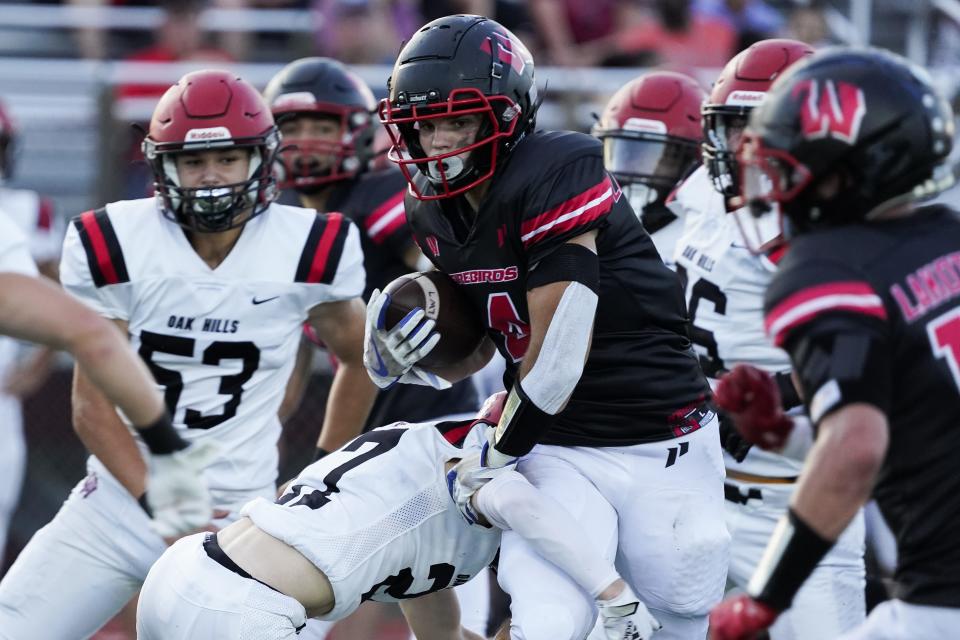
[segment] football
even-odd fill
[[[413,309],[419,307],[424,309],[427,317],[436,321],[435,329],[441,336],[439,343],[417,365],[436,374],[435,369],[455,366],[476,351],[485,336],[479,313],[450,277],[438,271],[414,272],[399,277],[386,286],[384,292],[390,295],[390,301],[386,308],[385,323],[387,327],[393,327]]]

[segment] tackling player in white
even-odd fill
[[[278,409],[293,363],[303,322],[310,322],[341,362],[331,389],[324,422],[363,423],[375,393],[362,366],[363,268],[356,228],[341,216],[274,204],[275,183],[271,168],[278,140],[272,115],[253,86],[225,71],[200,71],[186,75],[162,97],[155,111],[143,149],[155,175],[156,198],[113,203],[74,218],[65,238],[61,277],[65,287],[125,331],[161,386],[179,436],[191,443],[216,443],[219,454],[204,465],[215,508],[214,528],[237,517],[240,506],[253,498],[274,496],[277,467]],[[51,523],[37,533],[0,585],[0,638],[87,638],[131,598],[175,531],[151,532],[144,508],[144,466],[139,447],[110,401],[77,369],[73,392],[74,426],[92,455],[87,476]]]
[[[502,412],[507,393],[501,392],[488,400],[478,419],[471,421],[389,425],[366,433],[302,471],[276,503],[260,498],[242,508],[244,518],[216,534],[200,534],[179,540],[154,566],[145,582],[138,611],[138,635],[143,640],[294,638],[308,617],[339,620],[365,601],[399,602],[417,638],[476,640],[480,637],[461,628],[456,600],[449,588],[467,581],[492,562],[500,544],[500,529],[513,529],[564,570],[597,601],[607,640],[647,640],[660,626],[561,505],[539,491],[510,466],[493,470],[460,510],[448,492],[458,492],[457,474],[472,470]]]

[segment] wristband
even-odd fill
[[[312,463],[316,462],[328,455],[330,452],[318,446],[315,450],[314,456],[312,460]]]
[[[750,580],[747,589],[749,595],[779,611],[786,610],[790,605],[796,593],[833,545],[833,541],[826,540],[806,524],[791,508],[786,515],[781,518],[758,566]]]
[[[781,405],[784,410],[787,411],[802,404],[802,400],[796,387],[794,386],[791,373],[789,372],[777,372],[773,376],[779,390],[781,398]]]
[[[181,437],[173,427],[169,414],[165,410],[158,420],[152,424],[142,428],[138,428],[138,432],[151,453],[157,455],[171,454],[189,447],[189,443]]]
[[[513,386],[507,399],[495,433],[495,448],[498,452],[515,457],[519,457],[529,452],[542,436],[554,423],[556,417],[543,411],[527,396],[518,380]]]

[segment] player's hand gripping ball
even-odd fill
[[[403,321],[413,311],[418,308],[424,310],[424,321],[431,320],[435,323],[433,329],[440,337],[439,341],[416,365],[425,370],[437,374],[439,369],[454,367],[470,356],[480,347],[485,335],[481,319],[481,311],[475,307],[449,276],[438,271],[428,271],[408,274],[397,278],[386,286],[383,293],[390,296],[385,308],[385,327],[394,327]]]

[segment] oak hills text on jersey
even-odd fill
[[[238,332],[240,321],[234,319],[212,318],[203,318],[199,330],[205,332],[233,334]],[[169,328],[178,329],[186,331],[195,331],[194,322],[197,318],[193,317],[174,315],[168,317],[167,325]]]

